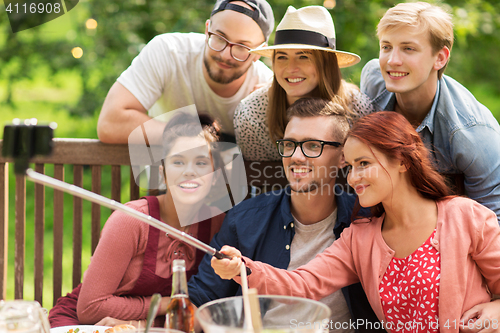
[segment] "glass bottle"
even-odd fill
[[[189,333],[194,333],[194,315],[195,309],[189,299],[188,292],[186,274],[185,261],[181,259],[176,259],[173,263],[172,291],[171,296],[171,300],[167,308],[166,315],[166,320],[165,327],[175,329]]]

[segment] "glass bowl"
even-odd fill
[[[264,295],[259,295],[258,297],[260,308],[260,317],[262,321],[262,333],[320,333],[328,331],[328,325],[331,312],[330,308],[321,302],[303,298],[286,296]],[[248,333],[249,329],[245,322],[245,316],[243,310],[243,300],[242,296],[236,296],[217,300],[209,302],[199,307],[196,312],[195,316],[205,333]]]

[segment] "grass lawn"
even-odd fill
[[[91,117],[73,117],[67,112],[68,108],[78,102],[80,79],[75,73],[70,72],[62,73],[51,79],[47,80],[45,71],[41,68],[38,75],[33,81],[25,80],[16,84],[13,93],[13,105],[2,105],[2,112],[0,112],[0,124],[4,125],[10,123],[16,118],[22,119],[33,118],[37,118],[41,124],[46,124],[52,122],[56,122],[58,126],[54,133],[55,137],[66,138],[64,137],[81,138],[97,138],[96,127],[98,115]],[[0,100],[4,104],[6,92],[6,82],[0,79]],[[3,130],[0,136],[3,137]]]

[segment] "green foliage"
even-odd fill
[[[21,81],[36,78],[41,68],[46,72],[45,76],[49,81],[61,73],[72,72],[76,74],[78,83],[73,92],[77,97],[76,101],[60,103],[73,115],[93,115],[99,111],[108,90],[122,71],[126,69],[143,46],[157,34],[176,31],[185,32],[202,32],[213,5],[213,0],[193,0],[188,3],[177,0],[83,0],[71,11],[59,18],[36,28],[13,34],[7,20],[0,21],[0,77],[4,80],[5,88],[0,97],[5,104],[14,107],[18,106],[14,94]],[[500,92],[497,82],[500,72],[500,59],[495,55],[499,44],[500,4],[497,0],[458,0],[430,1],[443,4],[454,14],[456,41],[447,73],[468,86],[483,84],[491,86],[494,94]],[[359,65],[343,70],[345,77],[355,83],[359,83],[359,75],[363,65],[378,54],[378,43],[375,33],[378,21],[385,11],[395,4],[392,0],[336,0],[336,6],[331,11],[336,27],[338,49],[354,52],[362,56],[362,61]],[[269,0],[274,9],[277,24],[290,4],[298,8],[308,5],[322,5],[322,0]],[[83,49],[83,56],[77,60],[70,54],[74,46]],[[84,25],[90,18],[97,21],[97,29],[89,29]]]

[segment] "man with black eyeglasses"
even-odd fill
[[[336,185],[337,174],[344,163],[342,145],[349,128],[346,112],[341,105],[334,102],[315,98],[297,100],[287,111],[289,121],[286,127],[283,140],[277,140],[277,149],[282,158],[284,169],[289,185],[284,189],[265,193],[244,201],[228,211],[219,233],[215,235],[211,243],[214,248],[220,249],[224,244],[238,248],[244,256],[284,269],[292,270],[308,262],[329,246],[339,237],[342,230],[350,225],[355,196],[347,193],[341,185]],[[374,332],[376,327],[381,327],[366,298],[360,283],[343,289],[321,300],[333,310],[329,328],[331,332]],[[197,307],[212,300],[241,294],[240,285],[232,280],[223,280],[215,274],[210,264],[211,256],[205,256],[199,266],[198,273],[190,279],[188,284],[190,299]],[[292,319],[294,315],[281,308],[275,308],[271,317],[285,316]]]
[[[272,79],[272,71],[259,60],[259,55],[249,54],[249,50],[265,44],[274,28],[274,19],[271,7],[265,0],[218,0],[206,25],[204,34],[194,33],[167,33],[156,36],[144,47],[128,69],[123,72],[109,91],[101,111],[97,126],[98,138],[105,143],[127,143],[130,132],[153,118],[148,124],[147,140],[151,143],[161,142],[161,135],[168,117],[168,112],[184,107],[195,105],[197,110],[208,113],[220,123],[224,141],[234,141],[233,117],[234,111],[239,102],[259,85]]]

